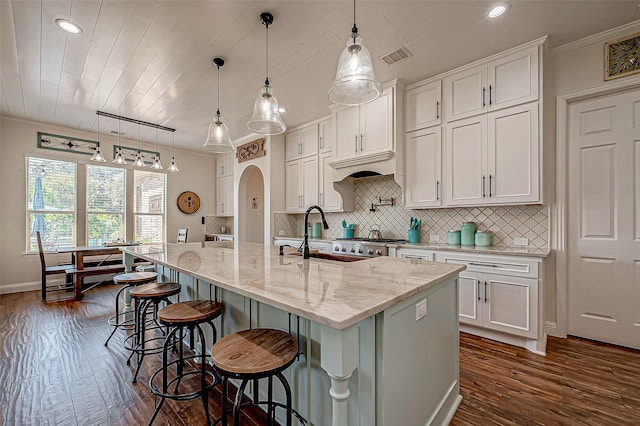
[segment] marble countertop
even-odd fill
[[[286,249],[290,254],[279,256],[277,246],[252,243],[222,241],[179,244],[162,244],[120,248],[122,251],[171,268],[244,296],[339,330],[349,327],[435,285],[443,282],[457,275],[466,266],[386,257],[368,259],[347,263],[317,259],[302,260],[295,249]]]
[[[386,247],[405,248],[410,248],[426,250],[463,252],[481,254],[509,255],[547,258],[550,252],[548,248],[543,249],[522,247],[499,247],[491,246],[487,247],[471,246],[451,245],[439,243],[406,243],[387,243]],[[273,241],[284,240],[297,240],[302,241],[303,237],[275,237]],[[309,241],[326,242],[330,243],[333,240],[323,239],[309,239]]]

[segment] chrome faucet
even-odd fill
[[[320,207],[316,205],[311,205],[307,210],[305,214],[304,221],[304,242],[303,255],[303,259],[309,259],[309,255],[308,232],[308,217],[311,211],[314,209],[318,210],[320,213],[322,218],[323,226],[325,230],[330,229],[326,221],[325,216],[323,211]]]

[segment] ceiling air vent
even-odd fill
[[[400,61],[407,58],[412,56],[411,52],[405,47],[403,47],[386,55],[381,58],[387,65],[391,65]]]

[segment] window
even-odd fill
[[[125,221],[125,198],[126,188],[125,169],[121,168],[87,165],[86,200],[87,245],[99,245],[105,242],[124,241],[125,237],[124,227]]]
[[[166,175],[161,173],[151,172],[139,170],[134,170],[134,240],[143,243],[157,243],[165,241],[165,199]]]
[[[26,166],[27,174],[27,243],[27,251],[37,251],[36,231],[40,232],[44,250],[51,250],[58,246],[75,245],[76,192],[76,164],[72,162],[60,161],[28,157]]]

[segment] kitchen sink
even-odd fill
[[[362,260],[366,259],[366,257],[362,257],[342,255],[337,254],[316,252],[310,252],[310,258],[314,258],[344,262],[350,262]],[[290,252],[286,255],[291,255],[300,256],[303,254],[299,252]]]

